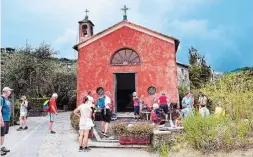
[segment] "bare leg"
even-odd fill
[[[101,130],[103,132],[105,132],[105,123],[106,122],[102,121]]]
[[[20,116],[19,120],[20,118],[20,127],[24,126],[23,125],[23,117]]]
[[[1,136],[1,148],[3,146],[4,142],[4,136]]]
[[[105,128],[104,132],[107,133],[109,125],[109,123],[105,123],[105,127],[103,128]]]
[[[89,130],[85,130],[84,133],[83,145],[84,149],[86,147],[88,147],[88,140]]]
[[[27,127],[27,118],[25,116],[23,122],[24,122],[24,126]]]
[[[81,147],[83,145],[84,137],[84,132],[85,131],[81,130],[79,132],[80,136],[79,134],[79,146]]]
[[[53,123],[54,122],[50,122],[49,125],[49,131],[52,131]]]

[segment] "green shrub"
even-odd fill
[[[195,148],[202,151],[214,151],[223,149],[224,150],[230,150],[233,148],[238,147],[245,146],[247,143],[246,139],[249,137],[250,133],[250,125],[249,121],[242,120],[236,121],[232,120],[232,118],[225,116],[226,117],[219,116],[221,117],[216,117],[212,115],[206,118],[202,118],[197,113],[197,115],[189,117],[183,120],[183,125],[185,130],[186,138],[187,142]]]
[[[112,126],[112,131],[113,131],[115,135],[119,136],[123,136],[138,137],[144,137],[151,136],[153,132],[153,129],[154,127],[148,123],[137,123],[130,126],[127,125],[129,124],[123,123],[117,123]]]
[[[70,119],[71,125],[75,130],[79,130],[79,120],[81,119],[72,112],[70,116]]]

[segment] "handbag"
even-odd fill
[[[90,138],[90,139],[94,137],[93,129],[92,127],[90,131],[89,129],[89,133],[88,138]]]

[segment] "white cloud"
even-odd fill
[[[87,9],[91,12],[88,13],[89,17],[95,25],[95,33],[101,31],[122,20],[122,12],[120,9],[125,5],[131,9],[128,12],[128,20],[149,28],[169,35],[182,34],[191,36],[196,34],[200,36],[214,37],[218,36],[222,33],[219,28],[210,29],[208,26],[208,21],[204,20],[197,20],[193,19],[184,21],[179,20],[193,10],[201,6],[209,4],[220,0],[148,0],[150,1],[142,0],[130,0],[126,1],[122,0],[53,0],[19,0],[15,6],[19,8],[24,9],[40,19],[50,22],[49,25],[57,26],[58,29],[62,31],[62,35],[53,35],[56,39],[52,39],[53,45],[60,49],[61,53],[66,50],[61,48],[64,45],[69,44],[71,48],[76,42],[76,37],[78,30],[78,21],[84,18],[85,14],[85,9]],[[168,34],[168,32],[175,33],[173,34]],[[172,23],[168,23],[168,21],[173,21]]]
[[[171,31],[180,36],[189,37],[196,37],[206,39],[219,39],[219,40],[224,38],[225,29],[221,26],[216,27],[214,28],[210,28],[209,23],[207,20],[203,20],[191,19],[189,20],[183,20],[185,21],[176,20],[168,24],[168,28],[169,27]]]

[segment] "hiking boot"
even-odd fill
[[[24,129],[25,130],[29,129],[28,128],[27,125]]]
[[[16,130],[18,131],[22,131],[23,129],[24,128],[20,127]]]
[[[1,156],[5,156],[7,153],[2,151],[1,152]]]
[[[55,134],[57,132],[53,131],[50,131],[51,134]]]
[[[2,152],[6,152],[7,153],[11,151],[9,150],[4,147],[2,147],[1,150]]]

